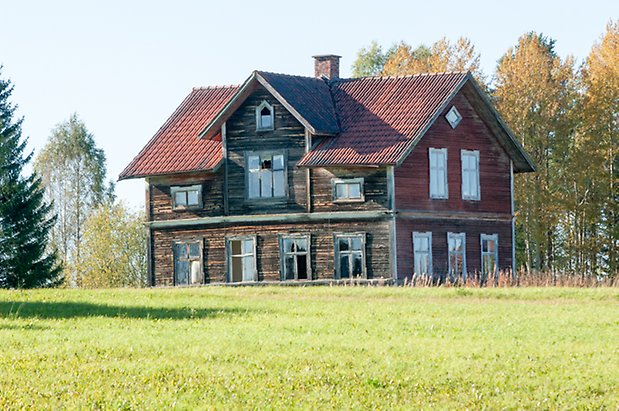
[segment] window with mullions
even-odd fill
[[[274,130],[274,115],[273,108],[265,99],[256,109],[256,129],[259,131],[270,130]]]
[[[252,236],[246,237],[235,237],[227,239],[228,267],[228,282],[236,282],[257,281],[256,258],[256,239]]]
[[[432,232],[413,232],[414,267],[414,276],[427,276],[432,274]]]
[[[482,282],[484,282],[492,275],[496,276],[498,273],[498,234],[481,234],[480,238],[481,244],[481,259],[482,263],[481,266]]]
[[[178,242],[174,244],[174,285],[190,285],[201,284],[204,280],[202,268],[202,249],[200,240],[194,240],[196,241]]]
[[[336,274],[337,278],[366,277],[365,256],[365,234],[335,234],[335,252]]]
[[[310,244],[309,240],[309,236],[295,235],[291,236],[282,236],[280,239],[281,274],[282,280],[296,280],[311,279],[310,258],[309,248]]]
[[[479,151],[475,150],[461,150],[461,165],[462,187],[462,198],[466,200],[480,200],[479,164]]]
[[[429,148],[429,156],[430,198],[437,199],[448,199],[447,167],[447,148]]]
[[[466,280],[466,238],[465,233],[448,233],[448,239],[449,277],[450,281],[454,282],[461,278]]]
[[[197,208],[201,207],[202,203],[202,185],[194,185],[190,186],[171,186],[171,192],[174,210],[180,210],[188,208]]]
[[[282,153],[248,153],[246,157],[247,161],[247,199],[257,199],[286,197],[287,191],[285,155]]]
[[[334,191],[333,196],[335,202],[347,202],[364,201],[363,185],[364,181],[363,178],[355,178],[351,179],[337,179],[333,181],[333,189]]]

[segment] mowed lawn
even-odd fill
[[[615,288],[589,289],[552,288],[542,289],[424,289],[381,287],[207,287],[178,289],[0,291],[0,408],[187,409],[231,408],[390,409],[446,408],[457,409],[616,409],[619,403],[619,290]]]

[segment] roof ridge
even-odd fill
[[[450,75],[458,74],[461,75],[465,75],[469,73],[468,71],[445,71],[443,72],[428,72],[411,74],[405,75],[383,76],[378,75],[374,76],[368,76],[352,78],[340,78],[332,80],[332,82],[345,82],[370,79],[368,80],[400,79],[429,76]]]
[[[307,79],[320,80],[324,81],[324,79],[312,76],[297,75],[293,74],[281,73],[267,71],[261,70],[255,70],[255,72],[281,76],[290,77],[300,78]]]
[[[215,85],[211,86],[200,86],[192,87],[193,92],[194,91],[199,90],[211,90],[224,89],[237,88],[241,86],[239,85]]]

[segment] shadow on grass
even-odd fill
[[[151,319],[169,319],[176,320],[210,318],[229,316],[246,312],[246,310],[223,308],[214,309],[185,307],[181,308],[150,307],[142,306],[117,306],[102,304],[96,304],[84,302],[37,302],[15,301],[0,301],[0,318],[29,318],[52,319],[62,319],[92,317]]]

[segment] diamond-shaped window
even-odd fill
[[[453,129],[455,129],[462,119],[461,115],[458,111],[455,106],[452,106],[451,108],[445,116],[445,117]]]

